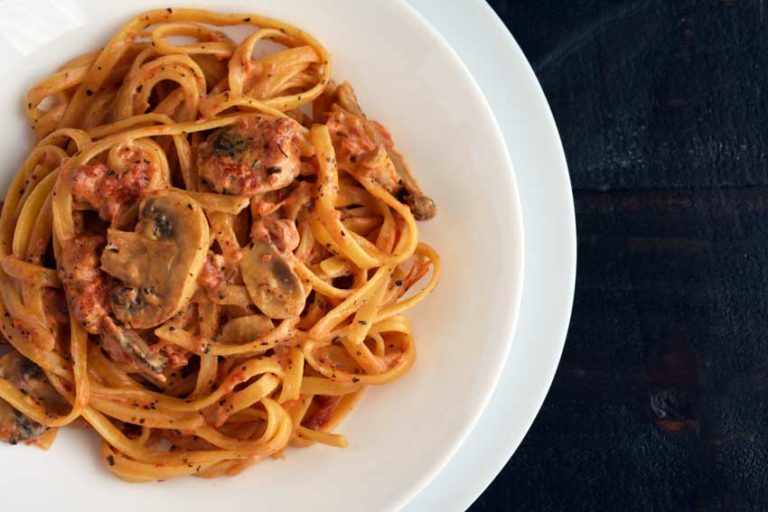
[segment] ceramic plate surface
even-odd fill
[[[404,512],[463,511],[483,492],[518,447],[542,405],[555,373],[565,341],[572,307],[576,270],[576,233],[574,209],[568,170],[557,128],[543,92],[525,56],[502,22],[483,0],[469,0],[447,3],[441,0],[408,0],[433,25],[457,52],[483,91],[503,132],[513,163],[523,211],[525,247],[525,270],[523,296],[513,344],[504,370],[491,400],[477,425],[457,453],[435,479],[404,508]]]
[[[351,441],[347,451],[319,446],[303,450],[288,450],[286,460],[264,462],[234,478],[210,480],[192,479],[141,485],[123,483],[106,474],[99,461],[96,436],[84,432],[64,431],[48,454],[32,448],[2,446],[3,504],[9,511],[47,507],[60,511],[229,510],[244,506],[256,510],[360,511],[397,510],[422,489],[455,453],[487,404],[506,360],[514,330],[523,284],[523,237],[521,212],[510,158],[492,112],[468,71],[438,33],[404,2],[389,0],[370,0],[365,2],[294,0],[187,1],[168,5],[144,0],[105,2],[94,0],[0,0],[0,68],[5,78],[0,84],[0,111],[5,135],[0,142],[5,185],[29,148],[31,133],[20,112],[26,88],[73,56],[99,48],[126,19],[147,8],[204,7],[225,11],[257,12],[286,20],[314,34],[334,56],[334,78],[351,80],[367,113],[390,128],[402,152],[408,157],[424,189],[436,200],[440,212],[433,222],[422,224],[421,237],[439,250],[444,260],[444,275],[436,292],[411,312],[417,339],[417,363],[408,375],[392,385],[370,390],[354,413],[337,429]]]

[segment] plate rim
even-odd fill
[[[439,43],[450,55],[454,62],[464,73],[479,99],[505,154],[506,170],[509,175],[509,194],[512,204],[514,236],[518,243],[511,248],[518,264],[511,270],[513,282],[520,282],[519,286],[515,287],[510,298],[511,310],[504,331],[509,333],[506,340],[501,364],[494,370],[490,385],[490,391],[482,398],[476,414],[472,416],[456,442],[448,449],[443,452],[440,460],[433,465],[433,469],[412,486],[410,496],[403,496],[392,510],[401,510],[425,489],[431,482],[435,480],[460,450],[484,414],[496,391],[511,352],[517,330],[522,300],[525,288],[524,280],[526,264],[525,259],[525,224],[516,171],[503,130],[484,91],[459,53],[435,25],[407,0],[390,0],[392,5],[396,5],[404,11],[431,34],[431,38]]]
[[[501,19],[484,0],[458,2],[452,7],[455,12],[449,15],[437,0],[407,0],[432,24],[441,32],[471,71],[483,68],[489,69],[489,63],[469,51],[460,38],[469,33],[473,34],[472,43],[481,47],[480,41],[491,44],[497,51],[496,57],[516,59],[523,69],[534,100],[544,115],[538,121],[541,127],[545,127],[550,144],[557,146],[557,164],[547,169],[559,182],[560,188],[568,191],[564,196],[564,207],[559,211],[560,221],[568,228],[562,232],[565,268],[558,270],[561,283],[565,286],[561,298],[561,315],[555,325],[547,325],[550,357],[540,368],[544,376],[535,387],[526,388],[526,393],[533,396],[532,402],[536,404],[528,413],[522,428],[496,443],[484,438],[477,431],[489,425],[491,415],[512,417],[512,411],[503,409],[508,402],[500,401],[499,395],[511,390],[507,381],[517,362],[507,359],[503,375],[483,415],[455,457],[431,483],[402,510],[408,511],[427,510],[439,505],[445,510],[464,510],[476,500],[500,472],[519,446],[541,408],[552,383],[562,355],[571,318],[576,281],[577,251],[576,221],[570,177],[564,151],[555,120],[540,83],[524,53]],[[489,90],[489,83],[472,73],[481,87],[487,100],[491,103],[509,149],[515,144],[510,144],[511,130],[497,114],[500,102]],[[526,321],[525,313],[526,298],[535,283],[528,282],[530,265],[527,264],[521,311],[510,357],[515,349],[526,342],[520,335]],[[517,182],[524,211],[527,198],[533,202],[532,190],[525,190],[525,181],[520,179],[522,170],[511,154],[516,170]],[[530,220],[523,217],[526,245],[531,247],[537,235],[531,231]],[[460,19],[465,31],[460,34],[451,33],[451,19]],[[462,471],[458,464],[469,461],[473,462],[472,471]],[[461,486],[456,486],[456,475],[459,471],[465,477]],[[473,453],[467,456],[468,448],[464,449],[471,441]],[[503,43],[492,41],[499,38]]]
[[[429,40],[452,58],[457,67],[471,85],[479,102],[483,104],[483,109],[487,114],[483,119],[488,121],[489,131],[494,133],[496,142],[503,151],[498,157],[506,162],[503,172],[508,176],[509,187],[508,196],[512,205],[511,210],[514,214],[511,219],[509,226],[515,230],[515,236],[518,240],[510,254],[515,256],[516,265],[510,265],[507,270],[513,277],[513,282],[520,284],[511,288],[509,295],[509,302],[513,312],[503,321],[498,323],[498,330],[504,333],[504,341],[503,350],[499,350],[500,363],[485,373],[491,376],[483,387],[483,399],[478,401],[478,405],[469,419],[461,428],[456,430],[451,445],[440,454],[423,473],[422,477],[401,493],[399,500],[392,499],[393,507],[399,508],[416,494],[437,474],[459,448],[478,420],[491,397],[501,375],[504,366],[503,362],[509,353],[515,329],[523,291],[522,279],[524,264],[523,242],[524,238],[520,200],[513,166],[499,125],[481,89],[459,56],[441,34],[416,10],[403,0],[398,0],[395,4],[402,7],[403,15],[412,19],[415,26],[429,34]],[[224,5],[216,7],[220,9],[225,9]]]

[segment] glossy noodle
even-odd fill
[[[262,458],[281,457],[286,446],[305,447],[317,442],[344,448],[346,439],[332,431],[355,406],[367,386],[390,383],[408,371],[416,357],[411,323],[404,313],[433,290],[441,270],[437,252],[419,240],[417,222],[435,216],[435,204],[423,193],[385,127],[365,116],[350,85],[331,81],[331,56],[310,34],[280,21],[251,14],[220,14],[201,10],[165,9],[143,13],[123,26],[102,49],[73,59],[29,89],[24,103],[37,140],[7,191],[0,221],[0,327],[7,349],[0,361],[0,440],[50,446],[61,426],[90,427],[101,437],[104,465],[112,474],[129,481],[163,480],[190,475],[208,477],[233,475]],[[238,24],[253,28],[251,34],[237,43],[218,29]]]

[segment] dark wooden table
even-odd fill
[[[546,402],[527,437],[499,477],[474,505],[471,512],[508,510],[585,511],[717,511],[768,510],[768,228],[768,14],[762,0],[499,0],[491,2],[527,54],[548,98],[560,130],[570,168],[576,204],[579,244],[579,267],[572,323],[559,370]]]

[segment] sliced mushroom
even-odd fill
[[[436,205],[433,199],[423,193],[410,170],[410,167],[401,154],[392,148],[386,150],[398,173],[403,178],[403,189],[402,198],[405,204],[409,206],[416,220],[421,221],[431,220],[436,214],[437,210]]]
[[[114,286],[110,298],[111,309],[117,319],[131,327],[141,329],[156,326],[176,314],[191,298],[195,290],[197,278],[205,261],[209,243],[209,230],[206,218],[201,208],[187,195],[177,190],[167,190],[145,198],[141,205],[138,223],[134,232],[125,232],[112,229],[108,230],[108,243],[101,256],[102,269],[121,282]]]
[[[266,334],[272,330],[274,326],[271,320],[265,316],[256,314],[235,318],[229,321],[223,326],[222,331],[217,340],[224,343],[235,344],[249,342],[254,340]]]
[[[250,248],[246,250],[240,263],[242,277],[252,301],[263,313],[272,318],[283,319],[298,316],[304,308],[306,297],[301,281],[285,257],[269,242],[262,240],[256,240]]]
[[[0,400],[0,440],[12,444],[16,444],[20,442],[29,442],[34,441],[49,428],[29,418],[13,408],[6,402]]]
[[[67,410],[67,402],[58,394],[50,383],[41,369],[34,363],[24,357],[16,351],[13,350],[0,357],[0,376],[43,405],[54,414],[60,414]],[[4,401],[0,400],[0,440],[13,444],[34,441],[49,428],[29,418]]]
[[[394,149],[391,144],[386,144],[383,136],[379,129],[381,125],[377,125],[373,122],[368,120],[360,107],[352,86],[347,82],[343,82],[336,90],[339,105],[348,112],[361,118],[365,121],[366,131],[376,144],[385,146],[388,155],[402,181],[402,190],[400,196],[404,203],[408,205],[416,220],[422,221],[431,219],[435,216],[437,211],[435,203],[432,199],[423,193],[418,183],[414,177],[407,162],[399,152]]]
[[[117,326],[111,318],[105,318],[102,322],[102,334],[103,346],[114,362],[125,364],[133,363],[140,368],[156,374],[162,373],[168,362],[168,358],[153,350],[137,332]]]

